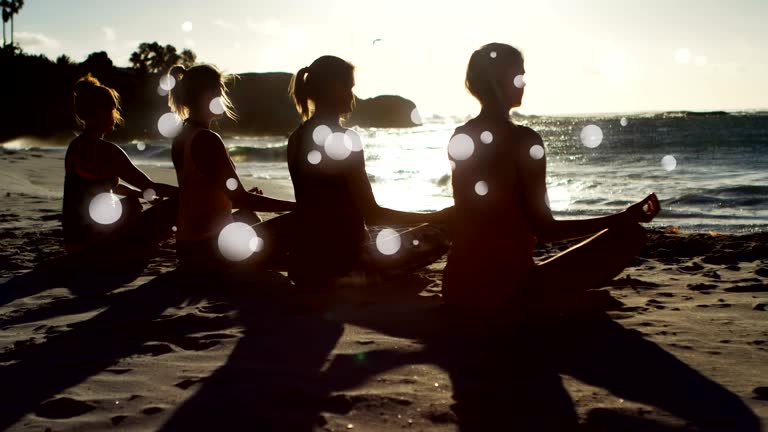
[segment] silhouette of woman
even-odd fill
[[[452,235],[452,247],[444,273],[443,299],[446,304],[471,311],[501,311],[510,307],[528,308],[545,300],[558,309],[583,299],[585,290],[595,288],[619,274],[644,245],[647,236],[639,223],[651,221],[660,211],[658,199],[653,193],[618,214],[590,219],[559,221],[554,219],[548,205],[546,181],[546,157],[541,136],[530,128],[514,124],[509,118],[509,109],[522,105],[524,64],[521,52],[507,44],[491,43],[473,52],[468,65],[465,86],[482,105],[479,115],[456,129],[448,147],[449,158],[454,167],[452,179],[456,218]],[[589,239],[545,262],[535,263],[533,257],[534,243],[580,238],[592,235]]]
[[[381,207],[376,202],[365,168],[365,159],[360,138],[356,131],[341,127],[340,118],[353,110],[354,66],[342,59],[334,56],[322,56],[307,67],[301,68],[292,79],[290,93],[304,121],[290,136],[288,144],[288,164],[297,202],[296,225],[291,245],[291,259],[289,276],[298,284],[311,280],[317,283],[330,283],[335,279],[361,270],[376,271],[376,265],[367,258],[363,245],[370,239],[365,225],[434,223],[447,222],[450,209],[434,213],[409,213]]]
[[[112,131],[115,125],[122,122],[119,110],[119,95],[115,90],[103,85],[94,77],[89,74],[76,82],[73,89],[76,119],[84,131],[69,144],[65,158],[65,180],[63,202],[63,224],[64,248],[69,253],[85,253],[94,252],[105,257],[113,253],[128,254],[130,249],[138,253],[172,235],[171,229],[176,216],[177,204],[175,199],[161,201],[159,197],[176,197],[177,189],[173,186],[154,182],[131,162],[125,151],[116,145],[103,139],[104,135]],[[141,197],[157,204],[142,213]],[[138,189],[127,186],[121,180]]]
[[[295,203],[263,196],[257,187],[250,191],[245,190],[235,170],[235,166],[228,154],[221,137],[210,129],[211,120],[224,115],[235,118],[225,85],[226,79],[215,66],[200,64],[187,70],[181,66],[175,66],[168,72],[176,81],[169,95],[169,104],[172,110],[184,120],[184,126],[172,143],[172,157],[179,185],[179,210],[177,238],[177,254],[181,267],[199,270],[212,270],[226,268],[236,264],[238,260],[263,265],[280,248],[266,224],[260,229],[259,238],[245,238],[234,229],[234,237],[224,238],[221,231],[236,222],[231,209],[271,212],[289,211],[295,209]],[[258,253],[249,257],[238,253],[230,254],[221,248],[238,249],[238,245],[226,244],[233,242],[245,242],[244,247]],[[219,109],[211,109],[212,101]],[[257,245],[260,238],[264,245]]]

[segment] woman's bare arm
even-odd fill
[[[364,157],[361,153],[359,157],[360,161],[356,163],[350,174],[351,189],[355,195],[355,200],[362,209],[367,224],[372,225],[405,225],[423,223],[443,223],[447,224],[452,219],[453,211],[453,207],[430,213],[421,213],[400,211],[379,206],[375,198],[364,164]]]
[[[633,223],[648,222],[658,214],[660,207],[655,195],[651,194],[639,202],[631,206],[627,210],[607,216],[586,219],[561,221],[555,220],[546,201],[546,155],[537,160],[527,156],[530,146],[537,145],[544,147],[540,136],[528,128],[529,134],[524,139],[524,144],[517,158],[517,165],[521,171],[520,184],[523,200],[523,206],[526,212],[529,225],[537,239],[543,242],[551,242],[579,238],[594,234],[605,229],[622,226]]]
[[[228,195],[235,208],[245,209],[253,211],[274,212],[292,211],[296,206],[295,202],[281,200],[265,196],[258,193],[252,193],[245,190],[236,172],[234,164],[229,156],[223,143],[218,135],[210,131],[201,131],[196,134],[192,142],[191,155],[196,167],[209,175],[212,181]]]
[[[163,197],[172,197],[177,194],[178,188],[174,186],[161,183],[155,183],[142,171],[137,167],[133,163],[125,152],[115,144],[109,143],[107,159],[117,175],[121,179],[140,190],[139,196],[143,196],[143,191],[150,189],[154,191],[156,196]],[[128,196],[133,189],[123,185],[124,195]]]

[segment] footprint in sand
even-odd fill
[[[165,410],[161,407],[153,406],[152,407],[148,407],[142,410],[142,413],[149,416],[160,413],[161,412]]]
[[[752,292],[768,292],[768,284],[758,283],[747,285],[739,285],[731,287],[725,288],[724,291],[731,292],[741,293]]]
[[[680,272],[687,273],[692,273],[700,271],[704,269],[703,265],[697,262],[694,262],[689,265],[683,266],[679,266],[678,269]]]
[[[187,390],[188,389],[196,384],[203,382],[206,378],[198,378],[196,379],[186,379],[175,384],[174,385],[174,386],[183,390]]]
[[[87,413],[96,408],[94,405],[75,399],[67,397],[62,397],[47,401],[42,404],[35,410],[35,414],[40,417],[51,419],[66,419],[79,416]]]
[[[714,284],[698,283],[696,284],[691,284],[687,285],[687,288],[694,291],[700,291],[698,292],[716,289],[718,286]]]

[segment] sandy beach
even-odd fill
[[[192,279],[176,272],[173,240],[162,245],[161,252],[142,268],[117,272],[96,268],[81,271],[53,258],[62,254],[59,218],[63,178],[63,157],[44,151],[0,152],[0,277],[0,430],[36,431],[151,430],[358,431],[564,431],[760,431],[768,421],[768,232],[738,235],[681,232],[672,228],[651,231],[649,245],[631,266],[605,288],[619,302],[612,310],[574,319],[555,319],[521,328],[499,324],[478,334],[475,323],[454,321],[440,305],[441,275],[445,258],[413,274],[369,286],[326,292],[299,291],[281,273],[235,274],[226,280]],[[245,178],[245,187],[257,185],[270,195],[291,199],[293,194],[285,183]],[[155,181],[176,184],[173,170],[147,166],[146,171]],[[541,259],[569,246],[559,243],[537,251]]]

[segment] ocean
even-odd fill
[[[551,208],[557,219],[584,218],[605,215],[619,211],[653,191],[657,193],[662,203],[662,212],[650,226],[672,226],[688,232],[744,233],[768,230],[768,113],[710,113],[669,112],[652,114],[551,117],[515,116],[514,121],[532,128],[542,134],[547,154],[547,183]],[[446,149],[454,128],[460,124],[452,120],[436,119],[414,128],[396,129],[356,128],[362,139],[366,155],[366,166],[379,205],[401,210],[422,211],[436,210],[452,204],[450,168]],[[259,178],[291,184],[285,158],[287,137],[283,136],[253,137],[224,137],[241,176],[258,185]],[[119,143],[137,163],[171,167],[169,140]]]

